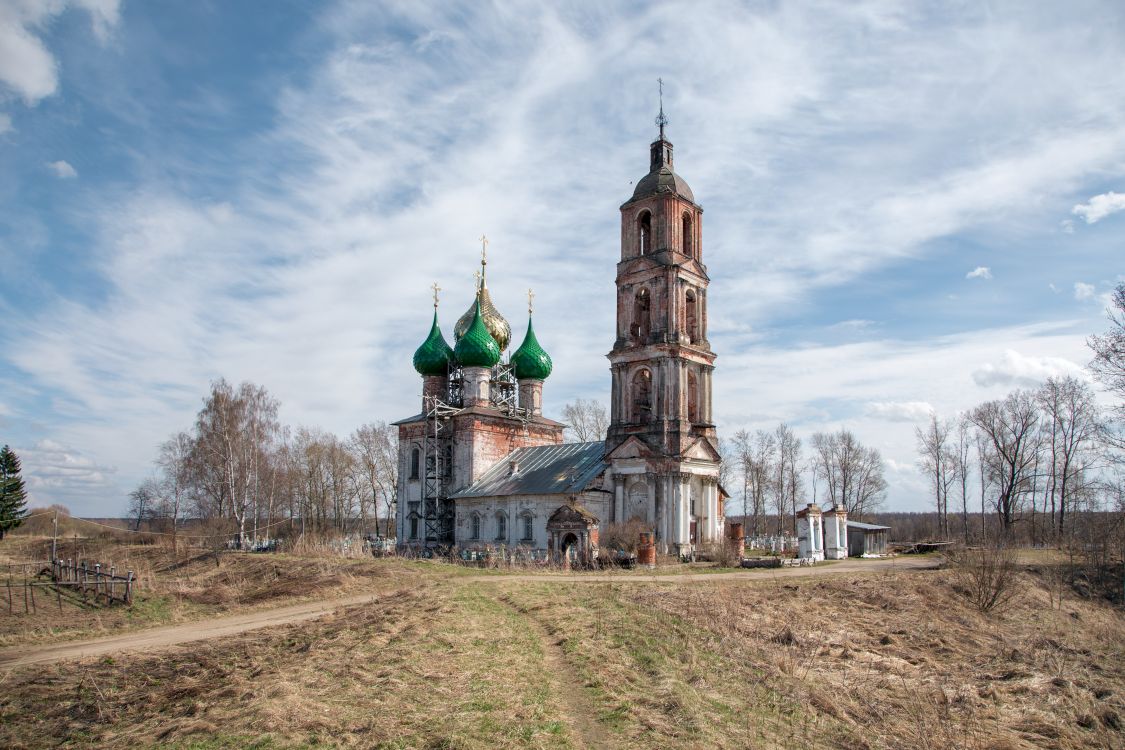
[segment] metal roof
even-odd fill
[[[886,526],[871,524],[849,520],[846,525],[850,528],[855,528],[865,530],[889,530],[890,526]]]
[[[514,495],[562,494],[580,491],[607,467],[603,459],[605,446],[604,441],[543,446],[518,449],[497,463],[472,485],[452,495],[451,499]],[[511,474],[511,464],[514,460],[519,470]]]

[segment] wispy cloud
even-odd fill
[[[1093,224],[1115,213],[1125,210],[1125,194],[1119,194],[1112,191],[1094,196],[1086,203],[1074,206],[1072,213],[1081,217],[1089,224]]]
[[[983,279],[988,280],[993,278],[991,270],[989,267],[979,266],[967,273],[965,277],[967,279]]]
[[[909,401],[907,402],[868,402],[866,409],[867,413],[873,417],[894,421],[917,422],[929,418],[935,411],[932,405],[924,401]]]
[[[1081,282],[1075,282],[1073,287],[1074,293],[1074,298],[1077,300],[1084,300],[1094,298],[1096,291],[1096,287],[1092,284]]]
[[[1001,386],[1036,386],[1051,377],[1060,377],[1071,375],[1088,380],[1088,376],[1081,365],[1060,357],[1044,357],[1026,356],[1014,350],[1009,349],[1004,352],[999,362],[985,364],[973,371],[972,376],[973,380],[982,387]]]
[[[942,411],[973,396],[974,368],[1007,346],[1029,358],[1078,358],[1083,334],[1044,336],[991,328],[953,342],[939,334],[816,349],[769,341],[780,319],[814,308],[826,293],[933,252],[934,241],[986,228],[1003,242],[1009,225],[1042,214],[1045,204],[1064,214],[1086,178],[1125,158],[1125,98],[1104,70],[1125,67],[1122,45],[1109,24],[1077,37],[1042,8],[992,14],[968,5],[947,16],[893,4],[703,5],[687,15],[675,4],[521,6],[517,13],[490,4],[341,2],[310,24],[319,50],[262,105],[273,118],[229,150],[185,136],[174,144],[191,159],[135,144],[142,168],[126,185],[89,193],[70,218],[88,232],[82,263],[96,291],[79,297],[62,288],[19,316],[5,347],[13,381],[36,384],[28,401],[49,402],[50,435],[101,465],[121,467],[110,479],[119,505],[129,482],[143,474],[159,441],[190,422],[210,378],[259,381],[283,401],[283,418],[345,433],[365,419],[393,419],[415,409],[420,387],[408,359],[428,328],[428,284],[436,279],[446,288],[440,313],[445,333],[471,300],[478,236],[491,236],[490,284],[498,305],[519,331],[523,289],[536,287],[538,335],[558,363],[544,394],[548,412],[577,395],[608,398],[604,351],[612,343],[618,207],[647,168],[657,76],[666,49],[683,50],[665,99],[678,169],[708,209],[703,253],[712,277],[708,312],[718,361],[715,408],[727,428],[768,402],[771,418],[819,427],[855,417],[888,455],[910,463],[909,425],[890,420],[927,402]],[[879,311],[834,310],[799,321],[819,330],[866,331],[887,326]],[[18,87],[0,77],[30,102],[56,91],[57,74]],[[950,259],[940,274],[952,282],[984,257],[975,250]],[[18,23],[50,59],[39,69],[54,70],[37,22]],[[1000,361],[991,383],[1019,372]],[[96,178],[83,161],[82,186]],[[991,278],[983,265],[967,277]]]
[[[17,2],[0,3],[0,82],[23,98],[27,104],[32,105],[55,93],[58,86],[58,62],[42,39],[43,30],[70,5],[88,11],[95,36],[103,42],[119,19],[119,0],[80,0],[70,3],[65,0],[54,0],[50,2]]]
[[[63,179],[76,178],[77,172],[70,163],[64,160],[57,161],[46,163],[47,168],[53,172],[58,177]]]

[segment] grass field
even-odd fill
[[[152,596],[166,597],[171,617],[201,617],[345,591],[376,591],[378,600],[302,624],[279,626],[163,651],[15,669],[5,675],[0,701],[0,747],[62,747],[273,748],[308,747],[461,748],[524,747],[793,748],[1125,748],[1125,618],[1102,603],[1065,597],[1060,608],[1034,573],[1021,573],[1019,594],[1003,610],[984,615],[968,605],[956,570],[773,577],[767,572],[741,579],[652,582],[628,575],[607,583],[489,574],[437,564],[231,555],[189,562],[193,584],[158,558],[152,560]],[[209,565],[229,588],[223,602],[193,600]],[[27,636],[5,621],[5,637],[16,643]],[[273,564],[298,573],[270,578]]]

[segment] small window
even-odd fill
[[[481,531],[481,520],[480,516],[474,513],[471,517],[470,525],[471,527],[471,534],[470,538],[473,540],[479,540]]]
[[[410,471],[409,479],[415,480],[419,478],[420,462],[420,448],[414,447],[411,452]]]
[[[409,515],[409,539],[418,539],[418,528],[419,514],[418,516],[419,504],[417,501],[412,501],[408,503]]]
[[[507,538],[506,517],[501,513],[496,515],[497,525],[496,541],[503,541]]]
[[[525,515],[522,517],[523,527],[522,541],[530,542],[534,540],[533,527],[533,519],[531,515]]]
[[[639,255],[646,255],[651,252],[651,235],[652,231],[651,222],[651,213],[647,211],[643,211],[638,220],[638,229],[639,251]]]

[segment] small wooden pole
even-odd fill
[[[127,573],[127,577],[125,585],[125,603],[131,605],[133,600],[132,588],[133,590],[134,572],[130,569]]]
[[[101,580],[102,576],[101,571],[101,563],[95,563],[95,587],[94,600],[96,602],[101,591]]]
[[[110,572],[109,585],[110,591],[109,598],[111,601],[115,598],[116,592],[116,585],[115,566],[110,566]]]

